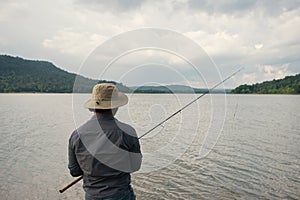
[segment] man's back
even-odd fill
[[[135,131],[132,127],[117,120],[111,114],[103,113],[99,115],[95,114],[92,118],[71,134],[69,145],[69,168],[72,175],[77,177],[83,173],[84,189],[88,195],[95,197],[107,197],[118,194],[130,189],[130,173],[139,170],[141,163],[141,159],[140,146]]]

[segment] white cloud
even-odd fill
[[[255,49],[259,49],[263,48],[264,45],[262,44],[256,44],[254,45]]]
[[[269,80],[276,79],[281,79],[288,75],[291,75],[291,73],[292,72],[288,71],[289,64],[284,64],[280,66],[273,66],[269,65],[261,66],[261,67],[263,70],[265,79]]]
[[[28,6],[25,2],[11,1],[1,1],[0,4],[0,22],[14,19],[22,17],[25,17],[29,15],[29,10]]]
[[[289,70],[289,63],[285,63],[287,64],[277,65],[258,65],[253,67],[249,69],[249,68],[245,70],[246,72],[238,76],[234,77],[234,80],[238,85],[243,84],[248,84],[259,83],[267,80],[280,79],[285,78],[283,77],[295,74],[293,72]]]
[[[57,50],[64,54],[70,54],[75,56],[79,56],[88,54],[90,52],[101,43],[106,39],[102,36],[97,34],[94,34],[86,32],[75,32],[71,30],[62,30],[64,31],[60,31],[50,39],[45,39],[42,43],[44,47],[52,49]]]
[[[9,42],[5,39],[7,38],[2,38],[0,35],[0,46],[4,46],[8,44]]]
[[[241,76],[241,80],[239,82],[242,84],[251,84],[257,82],[258,82],[258,78],[256,73],[251,73],[249,74],[244,74]]]

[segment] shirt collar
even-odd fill
[[[105,113],[97,114],[95,113],[92,118],[96,119],[97,118],[99,120],[114,120],[115,119],[113,115],[111,114]]]

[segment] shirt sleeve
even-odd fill
[[[135,132],[135,136],[131,136],[131,143],[129,151],[130,153],[130,159],[132,172],[138,171],[140,169],[142,161],[142,152],[141,154],[139,139],[138,140],[137,136]]]
[[[77,160],[75,152],[75,147],[74,143],[76,139],[80,139],[75,137],[78,136],[76,132],[73,132],[69,140],[68,151],[68,166],[70,173],[73,177],[77,177],[78,176],[83,175],[83,172],[80,167]]]

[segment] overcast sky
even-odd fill
[[[216,65],[223,77],[227,76],[240,67],[246,67],[243,71],[230,81],[226,83],[226,87],[234,87],[244,83],[254,83],[300,73],[300,1],[290,0],[265,1],[261,0],[220,0],[216,1],[200,0],[147,0],[140,1],[136,0],[48,0],[43,1],[33,0],[0,0],[0,53],[18,56],[31,59],[46,60],[52,62],[59,67],[71,72],[78,72],[88,77],[99,78],[99,72],[92,67],[83,65],[98,46],[99,53],[103,52],[101,45],[108,41],[112,41],[111,37],[125,34],[129,31],[147,27],[172,31],[177,34],[181,34],[197,44],[203,49]],[[188,80],[194,87],[206,85],[196,78],[191,71],[185,73],[184,70],[189,68],[180,56],[175,56],[167,52],[160,52],[153,50],[147,50],[130,54],[126,57],[119,60],[116,66],[107,71],[107,77],[118,79],[130,85],[157,82],[162,84],[177,83],[183,83]],[[209,83],[216,83],[221,79],[214,74],[205,73],[205,68],[198,66],[200,71]],[[120,71],[118,66],[123,64],[132,65],[131,74],[127,72],[128,76],[114,77]],[[119,56],[121,47],[115,46],[111,49],[106,49],[115,56]],[[135,38],[128,35],[129,40],[122,44],[134,43]],[[171,45],[172,41],[170,37],[164,40]],[[146,35],[143,40],[154,39]],[[180,70],[173,66],[181,65]],[[175,74],[170,74],[170,67]],[[214,67],[209,71],[217,71]],[[84,66],[84,71],[79,67]],[[148,63],[156,63],[155,66]],[[153,70],[149,71],[152,66]]]

